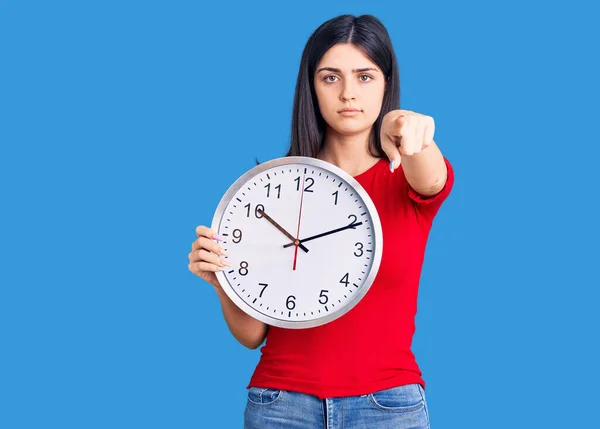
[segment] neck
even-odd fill
[[[345,171],[352,176],[357,176],[372,167],[380,158],[373,156],[369,151],[369,144],[371,132],[371,128],[359,133],[351,135],[343,135],[336,132],[328,126],[323,147],[317,156],[317,158],[328,162],[335,165]]]

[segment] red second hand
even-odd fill
[[[302,187],[301,198],[298,222],[297,234],[295,242],[295,250],[294,255],[293,270],[296,270],[297,257],[299,244],[299,237],[300,225],[302,210],[303,198],[304,186],[304,182],[305,176],[303,176]]]

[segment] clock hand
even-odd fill
[[[266,213],[264,210],[259,209],[256,211],[264,217],[280,231],[287,237],[293,241],[292,245],[298,244],[298,245],[303,251],[307,252],[309,251],[304,245],[300,243],[296,243],[297,239],[288,232]]]
[[[305,175],[303,177],[302,184],[302,188],[300,206],[299,210],[298,223],[297,234],[295,239],[293,245],[295,245],[295,249],[293,265],[293,270],[296,270],[297,255],[298,249],[300,244],[299,239],[300,226],[302,210],[303,200],[304,189]]]
[[[343,227],[339,228],[329,231],[316,235],[299,240],[300,245],[305,242],[308,241],[325,236],[339,232],[348,229],[354,229],[358,226],[362,224],[362,222],[356,222]],[[295,245],[295,243],[289,243],[283,246],[284,248]]]

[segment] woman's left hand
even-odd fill
[[[432,144],[435,130],[435,125],[433,117],[424,115],[408,110],[394,110],[387,113],[383,119],[381,129],[381,139],[382,149],[390,160],[390,169],[392,172],[400,165],[402,156],[411,156],[420,152]]]

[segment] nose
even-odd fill
[[[356,95],[355,90],[353,83],[348,80],[344,82],[340,96],[340,100],[343,102],[356,99]]]

